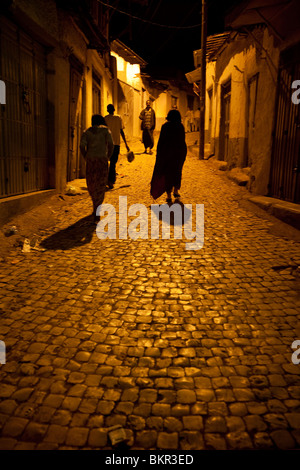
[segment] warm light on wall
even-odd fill
[[[127,63],[126,75],[128,84],[129,83],[134,83],[138,78],[139,80],[140,68],[139,64],[133,64]]]
[[[111,56],[112,56],[116,57],[117,63],[117,71],[121,72],[124,71],[125,67],[125,63],[124,59],[117,54],[112,51],[111,52]]]

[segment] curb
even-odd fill
[[[31,209],[44,203],[48,199],[56,193],[56,189],[49,189],[25,194],[21,194],[16,196],[11,196],[0,200],[0,225],[4,225],[8,222],[14,217],[21,214],[25,213]]]
[[[268,213],[299,230],[300,230],[300,204],[291,203],[278,199],[265,196],[249,196],[247,199],[261,208],[268,212]],[[249,176],[239,168],[234,168],[231,170],[227,170],[227,162],[217,160],[205,155],[204,161],[208,161],[217,169],[224,172],[226,174],[227,178],[235,182],[238,186],[244,186],[247,190],[247,184],[249,181]],[[199,146],[189,146],[188,149],[194,156],[199,157]]]
[[[248,198],[249,201],[255,204],[277,218],[299,230],[300,230],[300,205],[265,196],[257,196]]]

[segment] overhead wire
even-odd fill
[[[153,26],[162,27],[160,28],[175,29],[182,30],[193,29],[201,27],[201,23],[193,25],[188,26],[184,26],[166,25],[154,22],[137,16],[133,15],[118,8],[108,4],[102,0],[97,0],[99,4],[100,3],[108,8],[112,9],[119,13],[127,16],[133,19],[149,24]]]

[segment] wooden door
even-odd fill
[[[255,130],[255,120],[256,110],[257,94],[258,78],[258,74],[257,74],[251,78],[248,83],[247,96],[247,143],[245,155],[244,162],[243,166],[246,167],[251,166],[252,161],[251,160],[251,152],[253,143],[253,139]]]
[[[300,202],[300,115],[299,105],[292,102],[292,82],[300,77],[299,45],[285,51],[281,54],[278,84],[276,120],[274,135],[272,156],[270,178],[270,195],[288,201],[298,203]]]
[[[48,183],[47,114],[46,58],[45,49],[16,25],[1,16],[0,43],[0,79],[4,81],[6,86],[6,104],[0,107],[0,130],[1,134],[0,157],[0,197],[8,196],[31,192],[48,188]]]
[[[231,82],[222,85],[221,92],[221,109],[220,132],[220,141],[219,156],[219,160],[223,160],[228,161],[229,151],[229,141],[230,119],[230,113],[231,91]]]
[[[212,124],[212,102],[213,92],[212,88],[208,90],[209,106],[208,126],[208,142],[211,143]]]

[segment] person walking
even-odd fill
[[[192,115],[191,114],[191,110],[188,108],[185,115],[185,126],[186,132],[190,132],[191,130],[191,119]]]
[[[109,114],[105,116],[105,121],[108,127],[111,132],[114,145],[113,153],[110,159],[110,162],[108,178],[108,185],[111,190],[115,184],[116,178],[116,165],[118,160],[120,149],[120,135],[121,135],[126,147],[128,153],[129,149],[130,150],[125,137],[124,131],[124,127],[122,119],[119,115],[114,114],[115,110],[114,105],[110,104],[106,107]]]
[[[195,110],[194,115],[194,123],[195,121],[194,127],[194,131],[199,131],[200,127],[200,109],[199,107]]]
[[[150,193],[155,200],[165,192],[167,193],[167,202],[172,203],[172,189],[175,200],[179,200],[180,196],[179,191],[181,186],[182,170],[186,158],[187,148],[185,140],[185,130],[181,120],[181,115],[178,110],[172,109],[167,116],[167,122],[163,124],[161,130],[157,146],[157,154],[151,182],[151,188]]]
[[[108,162],[113,152],[114,147],[111,133],[106,125],[104,117],[97,114],[92,116],[92,126],[83,133],[80,143],[80,149],[82,154],[86,161],[86,177],[87,187],[93,203],[93,214],[95,222],[100,219],[96,215],[97,207],[103,203],[108,179]]]
[[[145,149],[144,153],[148,153],[147,151],[149,147],[149,154],[152,154],[152,149],[154,145],[154,141],[153,132],[155,128],[156,122],[156,116],[154,111],[151,107],[151,103],[149,99],[146,102],[146,108],[141,111],[139,118],[142,122],[141,124],[141,128],[143,132],[142,135],[142,141],[144,145]]]

